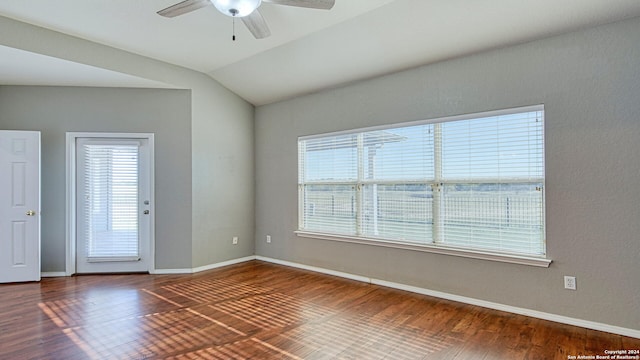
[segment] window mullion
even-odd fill
[[[298,212],[298,228],[301,229],[306,228],[305,217],[305,209],[307,206],[307,200],[305,194],[305,172],[306,166],[305,162],[306,152],[306,142],[298,142],[298,197],[299,201]]]
[[[437,122],[434,126],[434,182],[432,186],[433,201],[432,205],[433,223],[433,232],[432,237],[434,243],[443,243],[444,216],[442,206],[443,205],[442,196],[443,187],[442,184],[443,181],[442,176],[442,124]]]
[[[361,236],[363,233],[363,218],[364,214],[363,199],[363,181],[365,177],[364,174],[364,133],[359,133],[357,136],[357,171],[356,194],[356,235]]]

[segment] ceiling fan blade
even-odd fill
[[[328,10],[332,8],[335,4],[335,0],[263,0],[263,2],[281,5],[310,8],[315,9],[321,9]]]
[[[185,14],[213,4],[208,0],[185,0],[161,10],[156,13],[160,15],[169,18]]]
[[[256,39],[262,39],[267,37],[271,35],[270,30],[266,22],[260,12],[256,9],[249,15],[241,18],[243,22]]]

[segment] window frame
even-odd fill
[[[438,172],[439,166],[435,166],[434,180],[423,179],[415,181],[409,180],[372,180],[366,179],[363,173],[363,158],[358,158],[358,175],[355,181],[301,181],[304,169],[304,157],[300,156],[305,150],[301,148],[307,140],[345,135],[357,135],[358,154],[363,153],[363,134],[375,131],[381,131],[421,125],[432,125],[438,132],[442,123],[455,121],[477,119],[530,112],[542,112],[544,117],[544,105],[529,106],[431,119],[399,123],[305,136],[299,136],[298,145],[298,228],[295,232],[299,237],[346,242],[409,250],[419,251],[472,258],[543,267],[548,267],[552,260],[547,257],[546,249],[543,255],[512,253],[488,249],[459,247],[440,242],[438,238],[439,231],[436,229],[431,243],[417,243],[410,241],[393,240],[374,236],[362,236],[357,234],[349,235],[309,230],[304,229],[305,185],[348,185],[355,186],[356,197],[361,197],[362,187],[371,184],[408,184],[415,183],[439,186],[466,183],[463,181],[443,180],[442,174]],[[546,248],[546,234],[545,223],[546,205],[544,199],[545,174],[543,169],[542,178],[534,179],[542,184],[542,230],[543,234],[542,247]],[[363,203],[362,199],[358,198],[356,214],[356,230],[362,229]],[[434,144],[434,162],[442,161],[441,146]],[[505,181],[498,179],[483,179],[482,183],[517,183],[522,180]],[[436,213],[441,209],[436,204],[433,208],[433,226],[436,227],[439,220]],[[434,201],[441,196],[438,191],[433,191]],[[544,163],[544,131],[542,155]],[[527,182],[532,182],[530,178]]]

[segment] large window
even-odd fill
[[[500,253],[545,257],[544,205],[544,111],[542,105],[475,115],[410,123],[380,128],[360,129],[355,131],[299,137],[299,232],[331,235],[385,242],[476,250]]]

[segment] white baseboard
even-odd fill
[[[65,277],[67,276],[66,272],[41,272],[41,276],[42,278],[61,277]]]
[[[236,264],[253,260],[257,259],[256,258],[255,256],[249,256],[241,258],[235,259],[234,259],[218,263],[208,265],[199,267],[193,269],[193,273],[209,270],[222,267]]]
[[[636,338],[640,338],[640,330],[621,327],[554,314],[492,302],[446,293],[403,284],[361,276],[307,265],[276,259],[260,256],[255,256],[256,260],[268,262],[311,271],[378,285],[444,299],[458,302],[526,316],[571,325],[626,336]]]
[[[190,268],[179,268],[177,269],[155,269],[148,272],[151,274],[157,275],[178,274],[192,274],[194,269]]]
[[[292,267],[311,271],[325,274],[358,281],[364,282],[371,283],[370,278],[362,276],[321,268],[282,260],[260,256],[256,256],[256,260],[258,260],[277,264]]]
[[[236,264],[253,260],[257,259],[254,255],[245,257],[207,265],[194,268],[172,269],[157,269],[150,271],[151,274],[155,274],[159,275],[164,274],[191,274],[213,269]]]
[[[155,274],[159,275],[164,274],[191,274],[222,267],[244,262],[245,262],[257,259],[254,255],[245,257],[207,265],[195,268],[162,269],[155,269],[148,272],[151,274]],[[41,272],[41,277],[60,277],[71,276],[65,272]]]

